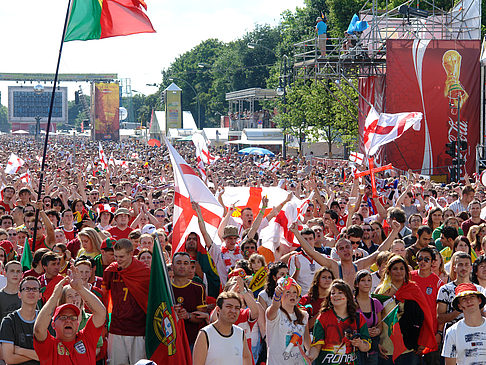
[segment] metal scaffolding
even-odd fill
[[[446,39],[451,40],[480,39],[481,9],[480,0],[461,0],[452,10],[446,11],[435,6],[435,2],[422,1],[421,5],[427,4],[427,11],[412,7],[413,0],[408,0],[399,6],[388,10],[388,0],[386,4],[386,10],[378,10],[377,0],[369,0],[359,14],[360,20],[368,22],[368,28],[359,34],[349,35],[344,38],[327,38],[326,55],[321,57],[317,38],[310,39],[294,44],[294,75],[296,79],[313,79],[317,80],[326,79],[356,78],[386,74],[386,47],[388,39]]]

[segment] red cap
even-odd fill
[[[66,309],[71,309],[75,312],[76,316],[79,316],[80,314],[80,309],[76,306],[73,304],[69,304],[67,303],[57,307],[55,311],[53,316],[53,320],[57,320],[56,319],[60,313],[62,311]]]
[[[0,242],[0,247],[2,247],[8,255],[13,249],[13,245],[10,241],[6,240],[4,240]]]

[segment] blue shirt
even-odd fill
[[[316,28],[319,36],[320,35],[327,33],[327,24],[323,21],[319,21],[316,25]]]

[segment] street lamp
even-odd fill
[[[38,141],[40,133],[40,124],[41,116],[38,114],[39,115],[35,116],[36,123],[35,128],[35,140]],[[34,91],[34,93],[35,95],[40,97],[42,94],[44,90],[44,86],[40,83],[33,87]],[[39,114],[39,109],[38,112]]]
[[[180,80],[184,82],[191,88],[194,93],[196,97],[198,112],[197,124],[197,128],[200,129],[200,106],[199,95],[193,86],[187,81],[179,77],[173,77],[169,78],[170,81],[179,80]]]
[[[283,69],[283,73],[281,72],[279,78],[279,85],[276,91],[277,96],[283,97],[284,106],[286,103],[286,96],[287,76],[288,78],[287,71],[287,64],[288,56],[283,54],[284,62]],[[258,43],[251,42],[247,44],[247,47],[251,49],[255,49],[256,47],[260,47],[272,53],[277,58],[275,51],[269,48]],[[282,153],[282,158],[285,159],[287,158],[286,139],[285,126],[283,129]],[[286,113],[286,107],[283,112]]]

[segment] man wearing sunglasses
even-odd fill
[[[436,274],[432,272],[432,261],[436,259],[436,254],[433,249],[429,247],[425,247],[418,251],[416,260],[418,265],[418,270],[410,271],[410,279],[415,282],[416,282],[422,292],[424,293],[432,313],[434,322],[433,325],[433,329],[437,328],[437,308],[436,301],[439,289],[444,283]],[[438,363],[440,357],[438,350],[424,355],[424,360],[426,364],[431,364]],[[440,334],[436,333],[436,340],[439,345],[442,339]]]

